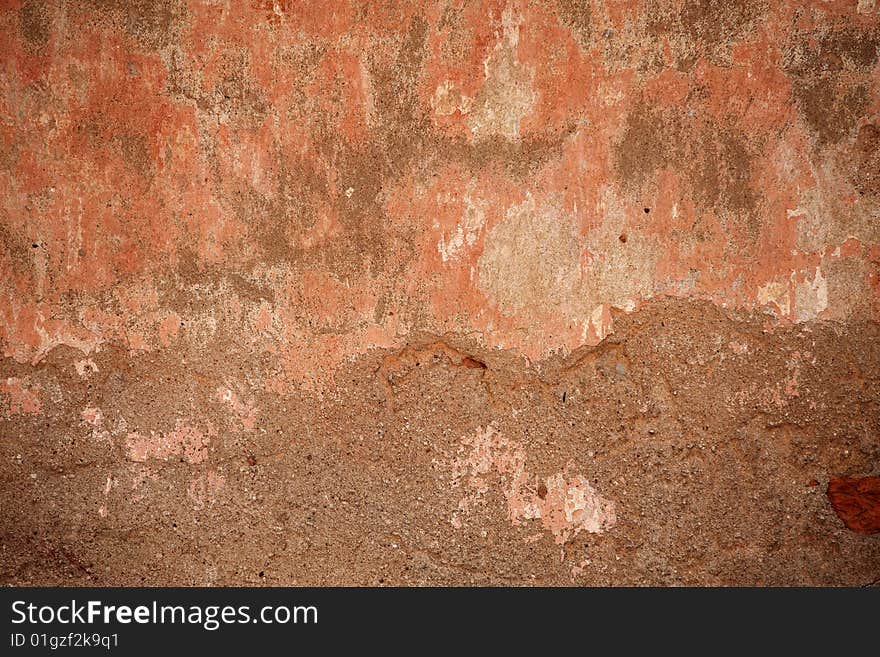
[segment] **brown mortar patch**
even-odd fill
[[[50,35],[51,21],[50,6],[40,0],[28,0],[20,5],[18,15],[22,35],[31,48],[40,49],[46,46]]]
[[[732,46],[744,38],[767,9],[767,3],[761,0],[751,0],[729,3],[718,3],[711,0],[699,0],[694,2],[683,2],[680,7],[661,2],[653,3],[652,9],[648,10],[647,28],[649,32],[666,36],[675,54],[678,68],[688,69],[702,56],[715,63],[728,63]]]
[[[593,30],[593,23],[592,0],[557,0],[557,9],[561,22],[573,30],[580,46],[585,49],[589,46]]]
[[[156,50],[173,44],[179,36],[187,14],[187,6],[185,0],[87,0],[86,7],[91,6],[90,11],[81,13],[88,19],[111,20],[122,26],[126,33],[147,49]]]
[[[854,153],[853,182],[859,193],[876,196],[880,196],[880,128],[875,125],[869,124],[860,128],[853,149]]]
[[[621,139],[613,148],[615,166],[623,182],[632,189],[639,191],[664,169],[681,171],[701,209],[725,213],[751,214],[756,210],[760,196],[751,186],[754,162],[753,148],[731,119],[726,123],[716,123],[704,117],[691,118],[694,110],[656,108],[643,101],[628,115]]]
[[[834,26],[818,35],[810,34],[802,36],[784,51],[784,69],[793,79],[793,92],[803,119],[815,136],[817,149],[836,144],[850,136],[870,106],[870,75],[877,61],[880,44],[880,32],[877,27],[861,28]]]
[[[837,516],[811,482],[838,470],[867,468],[879,455],[869,432],[877,420],[878,338],[876,324],[859,325],[842,334],[826,326],[766,333],[757,319],[733,321],[708,305],[669,301],[622,318],[616,336],[598,347],[530,366],[509,352],[476,353],[463,335],[417,342],[402,350],[370,354],[350,365],[331,397],[321,400],[306,394],[280,396],[248,387],[238,372],[254,371],[250,350],[233,342],[135,358],[114,347],[92,357],[97,369],[82,380],[72,365],[81,357],[70,349],[53,352],[27,382],[30,390],[39,388],[44,412],[0,418],[4,434],[18,438],[1,446],[4,479],[22,482],[3,492],[27,503],[0,505],[4,535],[3,582],[14,584],[222,584],[226,583],[315,584],[852,584],[877,579],[878,546],[839,531]],[[588,519],[558,511],[566,493],[576,508],[590,509],[589,489],[614,506],[616,520],[597,533],[568,531]],[[240,537],[217,543],[215,534]]]
[[[843,89],[837,87],[833,78],[823,78],[815,81],[794,84],[794,90],[799,102],[799,107],[808,126],[816,135],[818,147],[835,144],[849,136],[868,107],[868,89],[861,85]]]

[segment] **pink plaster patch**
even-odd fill
[[[158,334],[160,342],[163,347],[169,346],[179,334],[180,328],[180,317],[177,313],[171,312],[165,319],[160,322],[158,329]]]
[[[543,528],[552,534],[556,543],[562,545],[584,531],[591,533],[600,533],[616,525],[615,505],[596,493],[586,477],[580,474],[569,474],[573,464],[568,464],[565,471],[544,478],[528,473],[525,468],[525,452],[521,445],[502,436],[491,424],[486,430],[478,429],[475,435],[463,438],[459,457],[453,462],[453,487],[465,486],[471,491],[461,501],[451,520],[454,527],[462,526],[462,517],[478,504],[489,489],[489,477],[500,476],[504,496],[507,502],[509,519],[515,526],[526,520],[540,520]]]
[[[216,392],[216,398],[221,402],[229,405],[242,424],[243,428],[247,431],[252,431],[255,427],[257,411],[251,403],[243,402],[233,390],[221,387]]]
[[[74,367],[79,377],[84,379],[91,375],[99,371],[98,367],[91,358],[74,361]]]
[[[728,346],[735,354],[739,355],[743,355],[749,353],[749,348],[747,344],[736,341],[731,341]]]
[[[189,498],[194,504],[196,508],[201,508],[214,501],[215,497],[225,486],[225,477],[214,470],[211,470],[191,480],[187,489],[187,494]]]
[[[81,414],[84,421],[95,427],[99,426],[103,420],[103,415],[101,409],[96,407],[85,407]]]
[[[40,390],[40,385],[29,386],[25,380],[15,377],[11,377],[4,380],[0,380],[0,391],[7,399],[7,410],[9,415],[26,414],[39,414],[41,411],[41,404],[38,394]]]
[[[204,462],[208,456],[211,437],[216,437],[216,431],[210,424],[206,433],[195,427],[189,426],[178,420],[174,429],[164,433],[150,432],[150,436],[145,436],[137,432],[129,432],[126,438],[126,445],[129,459],[136,462],[145,462],[152,459],[166,461],[174,457],[181,456],[187,463],[196,464]]]
[[[101,518],[106,518],[109,514],[108,508],[106,503],[106,499],[111,491],[114,484],[114,479],[112,475],[108,475],[106,481],[103,491],[105,502],[101,504],[98,510],[98,513]]]

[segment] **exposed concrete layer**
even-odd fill
[[[766,332],[756,322],[730,321],[711,306],[667,302],[618,318],[618,331],[600,346],[531,367],[503,352],[483,351],[461,338],[422,336],[403,351],[375,352],[350,364],[334,388],[321,398],[308,393],[279,396],[241,385],[254,364],[247,348],[228,348],[217,357],[198,349],[132,356],[111,347],[97,354],[86,384],[74,370],[77,354],[66,347],[53,351],[37,369],[22,365],[11,372],[44,399],[39,413],[20,408],[1,445],[6,493],[2,505],[4,579],[15,582],[152,583],[664,583],[868,583],[880,576],[880,540],[845,529],[824,495],[830,474],[870,472],[880,456],[877,440],[880,327],[869,322],[841,330],[828,324]]]
[[[3,0],[0,15],[0,140],[0,441],[2,581],[26,583],[869,583],[880,578],[880,536],[871,533],[873,483],[838,483],[880,473],[880,9],[872,2],[320,2],[47,2]],[[860,519],[838,518],[825,492],[831,486]]]

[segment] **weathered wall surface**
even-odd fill
[[[870,0],[763,1],[343,2],[172,0],[57,2],[2,0],[0,18],[0,477],[0,580],[11,583],[329,583],[628,584],[871,583],[880,575],[880,361],[880,4]]]

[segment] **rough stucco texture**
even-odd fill
[[[880,579],[880,163],[880,2],[865,0],[462,2],[235,0],[2,0],[0,14],[0,472],[0,581],[18,584],[867,584]]]

